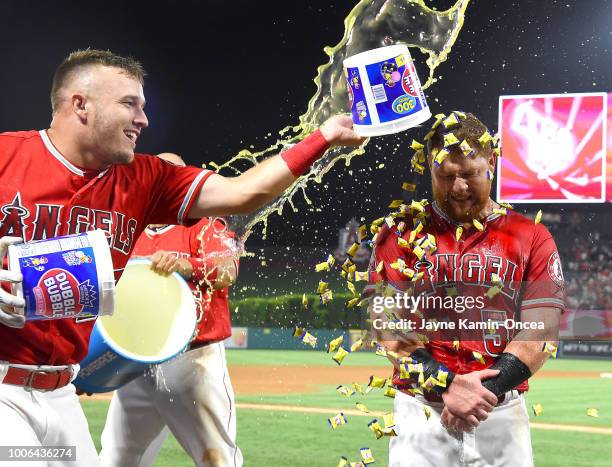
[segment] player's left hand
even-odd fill
[[[481,380],[496,376],[500,370],[485,369],[480,371],[475,371],[467,374],[455,376],[447,391],[442,394],[445,406],[451,414],[459,418],[473,428],[486,419],[497,403],[497,397],[491,392],[482,386]]]
[[[185,279],[189,279],[193,275],[193,270],[191,264],[185,260],[177,257],[174,253],[162,250],[157,250],[151,257],[151,268],[156,272],[163,275],[169,275],[175,272],[179,272]]]
[[[337,146],[359,146],[364,142],[366,138],[357,135],[353,129],[353,122],[351,117],[347,115],[337,115],[328,119],[321,125],[320,130],[323,136],[332,147]]]

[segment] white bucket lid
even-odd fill
[[[357,67],[361,65],[366,65],[393,58],[402,54],[406,54],[410,57],[407,45],[399,44],[374,49],[359,53],[347,58],[343,61],[343,65],[348,68]]]

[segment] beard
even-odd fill
[[[108,164],[117,164],[121,165],[131,163],[134,158],[134,149],[129,140],[123,132],[123,126],[109,118],[98,108],[97,116],[93,123],[93,141],[97,157],[102,162]]]
[[[472,194],[467,200],[457,200],[447,195],[441,196],[434,196],[437,202],[445,213],[453,220],[457,222],[470,222],[474,219],[478,219],[479,215],[486,207],[489,200],[489,196],[483,196],[479,198]]]

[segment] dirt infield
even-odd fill
[[[333,385],[348,384],[355,382],[366,385],[371,375],[382,377],[390,377],[390,367],[333,367],[313,366],[309,367],[301,366],[284,366],[280,367],[268,366],[233,366],[229,369],[235,392],[240,395],[302,393],[315,392],[317,385],[331,384]],[[533,378],[600,378],[600,372],[555,371],[541,370]]]

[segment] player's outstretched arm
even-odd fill
[[[198,199],[189,212],[189,218],[200,218],[206,216],[214,216],[250,213],[275,199],[301,175],[330,147],[339,146],[357,147],[366,140],[354,133],[351,117],[343,115],[337,115],[328,120],[314,133],[296,145],[281,154],[271,157],[256,165],[237,177],[225,177],[216,174],[211,176],[202,187]]]

